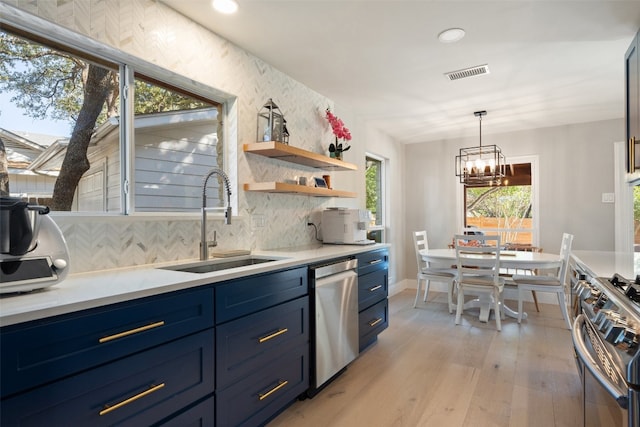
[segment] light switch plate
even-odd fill
[[[602,203],[614,203],[615,199],[615,197],[614,193],[602,193]]]

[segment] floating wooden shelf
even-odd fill
[[[357,197],[357,193],[331,189],[316,187],[305,186],[293,184],[277,182],[262,182],[260,183],[244,183],[244,190],[247,191],[277,193],[290,193],[314,196],[317,197],[330,197],[353,198]]]
[[[349,170],[354,171],[358,169],[356,165],[302,149],[274,141],[262,142],[248,144],[244,144],[243,148],[244,152],[252,153],[293,163],[325,170],[337,171],[344,170]]]

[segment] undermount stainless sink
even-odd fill
[[[184,264],[163,267],[159,267],[162,269],[185,272],[198,273],[206,273],[224,270],[234,268],[242,267],[276,261],[279,259],[248,256],[250,257],[240,257],[232,259],[219,259],[202,261],[194,263]]]

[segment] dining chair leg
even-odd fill
[[[561,292],[557,293],[558,300],[561,310],[563,316],[568,329],[570,330],[572,329],[571,324],[569,318],[566,301],[565,300],[565,296],[564,292]]]
[[[421,291],[421,279],[418,275],[417,280],[417,288],[416,295],[414,303],[413,308],[416,308]]]
[[[536,309],[537,312],[541,312],[540,311],[538,303],[536,291],[531,290],[532,294],[532,295]]]
[[[464,306],[464,296],[463,292],[462,287],[458,287],[458,293],[457,302],[456,315],[455,324],[458,325],[461,323],[461,316]]]
[[[500,293],[496,288],[494,291],[494,311],[496,322],[496,327],[498,331],[501,331],[501,318],[502,316],[500,306]]]
[[[522,320],[523,306],[524,290],[519,288],[518,293],[518,323],[520,324]]]
[[[453,300],[453,294],[455,283],[456,282],[450,281],[448,285],[448,309],[450,314],[454,313],[453,312],[454,307]]]
[[[424,292],[423,301],[426,302],[427,300],[428,293],[430,284],[430,280],[425,280],[425,288]]]

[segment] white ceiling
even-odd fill
[[[483,1],[373,0],[239,0],[239,11],[230,17],[211,10],[211,0],[161,0],[166,4],[267,62],[311,88],[335,101],[338,109],[351,109],[355,115],[404,143],[413,143],[477,135],[478,123],[473,111],[488,110],[488,115],[483,120],[482,135],[502,132],[624,117],[624,53],[640,25],[640,1],[586,0]],[[483,64],[489,64],[490,74],[450,82],[443,73]],[[438,33],[449,27],[462,27],[467,35],[458,43],[442,44],[437,39]],[[286,99],[278,102],[286,113]]]

